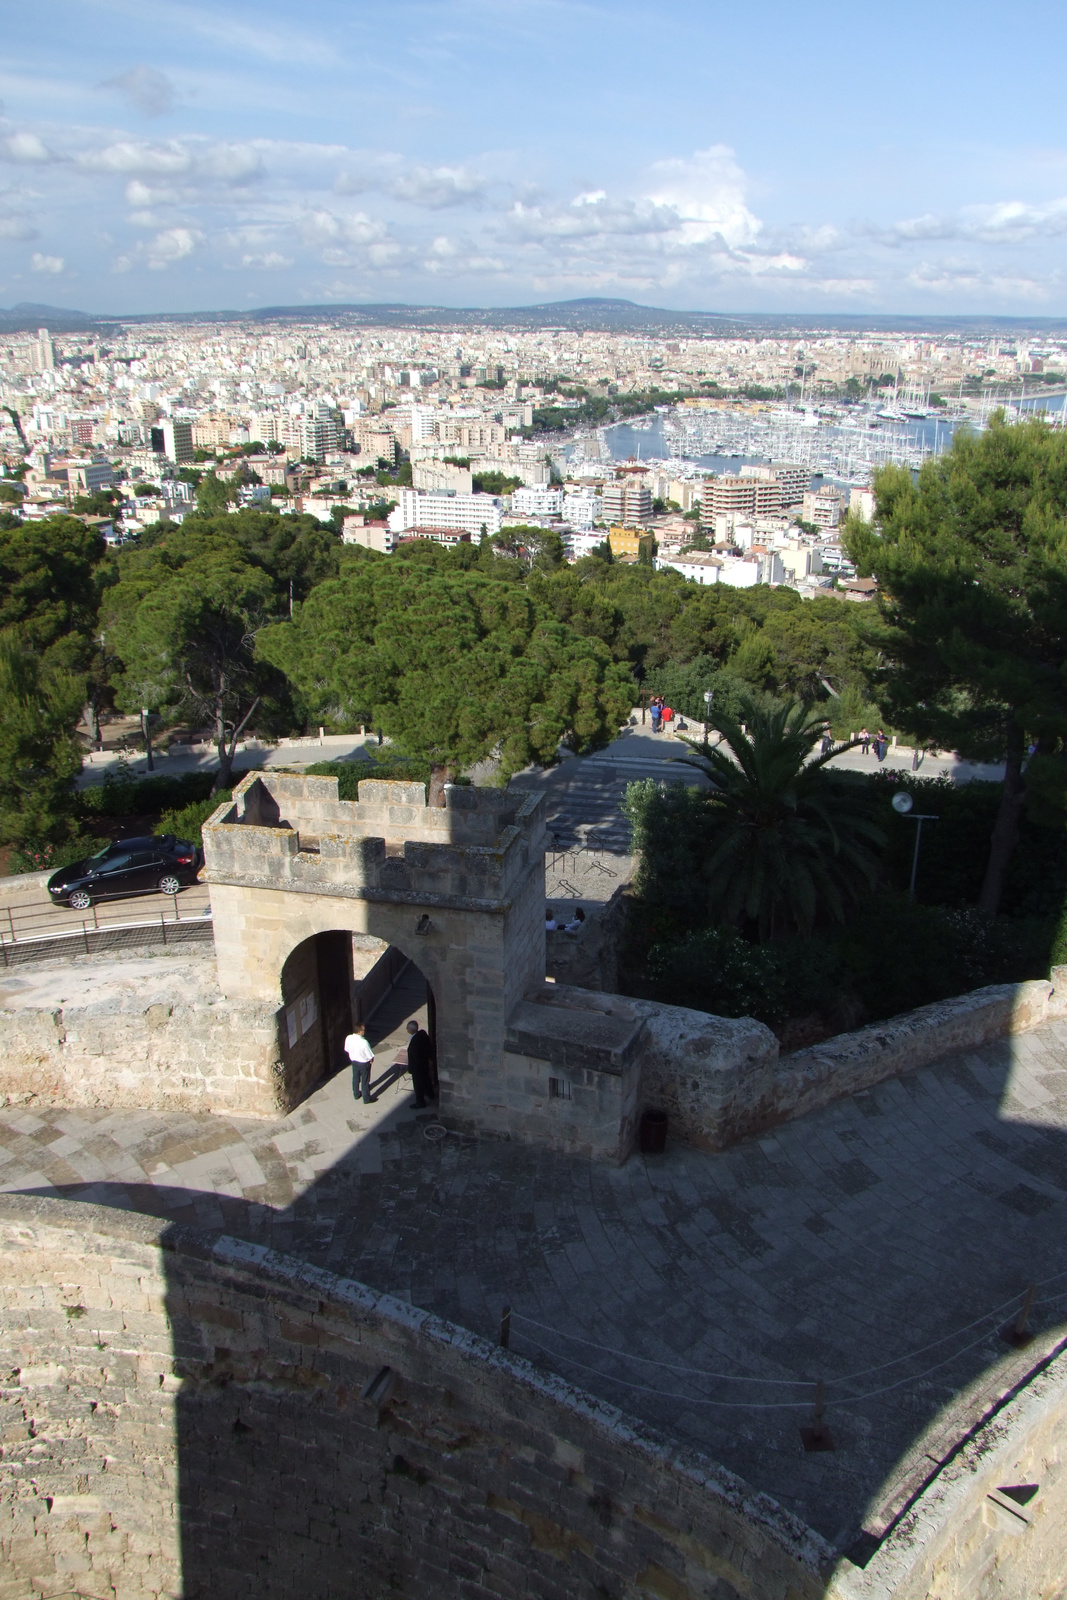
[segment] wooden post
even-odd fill
[[[1026,1289],[1018,1315],[1014,1320],[1001,1330],[1002,1337],[1010,1344],[1017,1348],[1022,1348],[1032,1342],[1035,1336],[1028,1326],[1028,1321],[1037,1286],[1032,1283]]]
[[[815,1386],[815,1402],[812,1423],[800,1429],[803,1446],[807,1452],[835,1450],[835,1444],[825,1421],[825,1386],[823,1380],[818,1380]]]

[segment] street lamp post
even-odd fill
[[[154,771],[154,765],[150,729],[150,712],[148,707],[141,707],[141,723],[147,758],[147,770],[150,772]]]
[[[704,691],[703,696],[706,710],[705,717],[703,739],[707,745],[709,733],[708,722],[713,701],[713,691],[709,688]]]
[[[909,887],[909,899],[914,901],[920,848],[922,826],[923,822],[941,820],[937,815],[913,813],[913,800],[909,792],[901,790],[894,795],[891,802],[895,811],[902,816],[909,816],[916,822],[917,827]]]

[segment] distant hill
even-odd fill
[[[104,326],[114,325],[115,319],[34,302],[20,302],[9,310],[0,309],[0,332],[5,333],[36,331],[38,327],[46,326],[53,332],[83,332],[99,330]]]
[[[0,333],[31,331],[42,325],[55,332],[113,332],[119,324],[136,325],[170,323],[190,325],[243,322],[318,322],[356,326],[426,327],[557,328],[573,331],[633,332],[665,337],[710,336],[738,337],[761,333],[772,336],[875,332],[935,335],[954,333],[1019,335],[1061,333],[1067,328],[1067,319],[982,316],[924,316],[683,311],[644,306],[625,299],[585,297],[525,306],[491,308],[423,306],[402,303],[269,306],[247,311],[226,310],[102,315],[26,302],[0,312]]]

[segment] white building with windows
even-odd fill
[[[601,497],[588,490],[564,493],[562,504],[562,517],[576,529],[592,529],[594,523],[601,519],[603,514],[603,502]]]
[[[524,486],[514,491],[511,498],[511,510],[514,515],[546,517],[560,516],[564,512],[565,494],[561,487],[539,486]]]
[[[476,542],[482,534],[495,535],[501,528],[501,500],[488,494],[425,493],[412,489],[401,489],[399,502],[389,515],[388,522],[390,528],[396,535],[417,528],[455,529],[467,532]]]

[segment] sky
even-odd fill
[[[268,0],[37,0],[6,12],[0,66],[0,305],[31,301],[111,314],[350,302],[499,306],[608,295],[666,308],[714,310],[1067,316],[1067,125],[1061,84],[1067,9],[1030,0],[902,0],[876,7],[853,0],[605,0],[305,0],[299,5]]]

